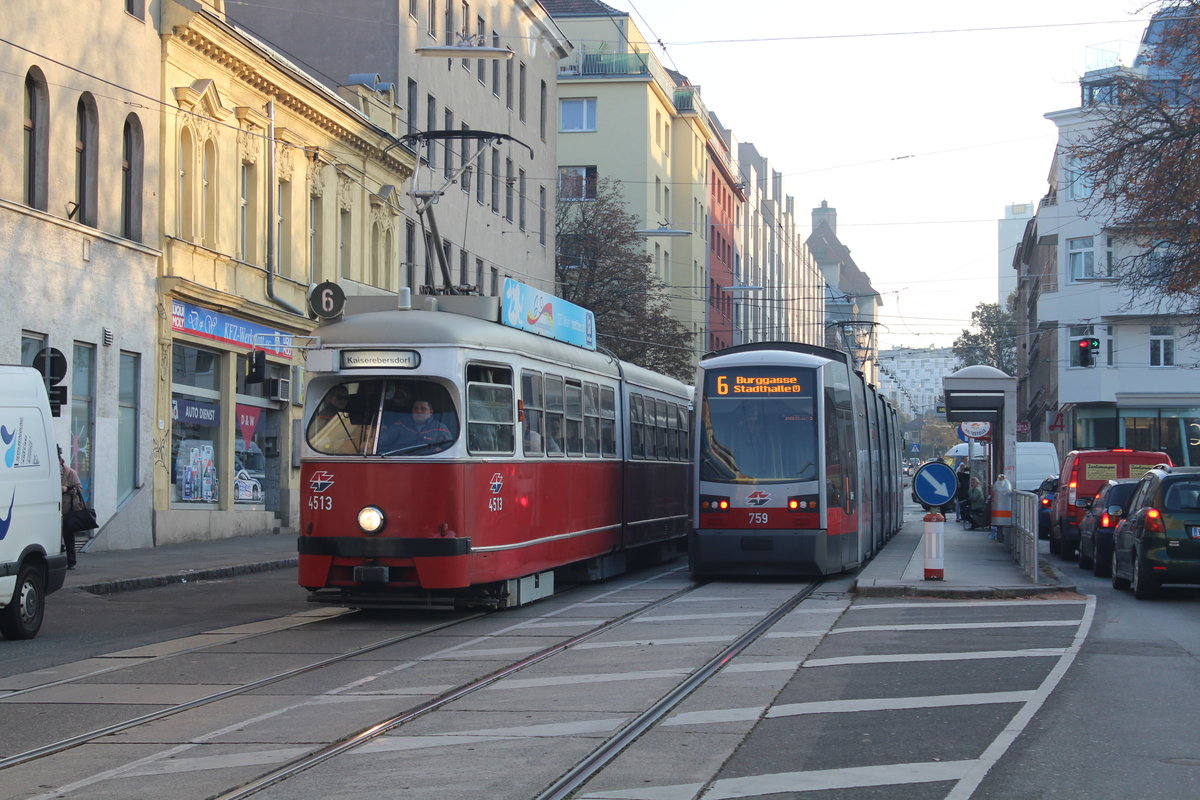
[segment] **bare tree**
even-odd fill
[[[688,329],[670,315],[670,305],[665,288],[652,271],[652,258],[644,251],[645,239],[637,233],[637,218],[626,210],[619,181],[603,179],[566,187],[568,196],[558,198],[556,222],[558,296],[595,312],[597,335],[604,346],[625,361],[690,382],[694,367]]]
[[[1111,78],[1085,84],[1084,111],[1092,124],[1069,149],[1079,172],[1075,179],[1086,181],[1092,192],[1085,213],[1119,236],[1124,249],[1114,265],[1114,275],[1130,296],[1129,307],[1136,305],[1161,314],[1200,315],[1200,87],[1200,0],[1184,0],[1166,5],[1155,14],[1133,69],[1114,71]],[[1196,316],[1189,334],[1200,335],[1200,318]]]

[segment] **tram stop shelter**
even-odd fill
[[[1016,473],[1015,463],[1016,443],[1016,379],[996,368],[984,365],[971,365],[943,378],[943,390],[947,420],[954,423],[969,422],[991,422],[992,456],[990,473],[994,480],[1001,472],[1007,476],[1010,485],[1015,487]]]

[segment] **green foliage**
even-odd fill
[[[1016,342],[1017,326],[1013,309],[1014,298],[1010,296],[1005,308],[995,303],[979,303],[972,313],[972,328],[963,330],[952,346],[959,368],[979,364],[992,366],[1011,376],[1015,376],[1016,364]]]

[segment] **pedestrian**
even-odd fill
[[[972,476],[968,493],[967,509],[970,525],[969,530],[977,530],[983,527],[991,527],[982,524],[986,518],[986,512],[987,500],[978,478]]]
[[[63,518],[61,525],[63,546],[68,558],[67,570],[75,570],[77,557],[75,547],[75,530],[66,523],[66,516],[69,511],[86,509],[82,496],[82,486],[76,471],[65,463],[61,446],[58,446],[58,456],[60,465],[61,485],[62,494],[60,511]]]
[[[968,461],[962,460],[959,465],[956,474],[955,508],[957,521],[961,522],[966,519],[966,514],[964,510],[964,506],[968,499],[970,474],[970,470]]]

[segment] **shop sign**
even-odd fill
[[[242,346],[248,349],[260,349],[282,358],[292,359],[293,355],[293,335],[269,327],[197,306],[179,300],[171,299],[172,312],[171,319],[173,331],[199,336],[213,341]]]
[[[172,423],[180,423],[206,427],[219,427],[219,408],[217,404],[198,401],[185,398],[175,397],[172,401]]]

